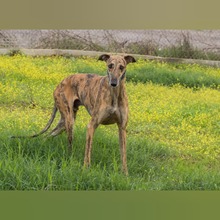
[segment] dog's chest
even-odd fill
[[[101,124],[105,125],[117,123],[119,120],[120,116],[118,108],[117,108],[113,106],[109,106],[108,108],[107,106],[103,112],[101,120]]]

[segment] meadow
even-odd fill
[[[66,133],[54,138],[43,136],[33,139],[11,139],[10,135],[31,135],[41,130],[46,124],[50,117],[53,106],[53,91],[58,83],[65,77],[78,72],[85,73],[96,73],[102,75],[106,75],[106,68],[105,63],[92,58],[38,57],[31,57],[20,55],[13,56],[0,56],[0,190],[220,190],[220,95],[219,91],[220,79],[220,69],[195,65],[171,64],[140,60],[133,64],[129,64],[127,68],[126,85],[129,102],[129,121],[127,129],[127,155],[129,174],[128,178],[121,173],[121,165],[117,129],[117,125],[101,126],[96,130],[92,153],[92,166],[88,169],[83,169],[83,163],[85,146],[86,130],[90,117],[84,108],[80,107],[74,129],[73,155],[68,155]],[[54,127],[59,118],[59,113],[55,120]]]

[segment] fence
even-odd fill
[[[116,52],[139,54],[166,57],[189,58],[193,59],[216,60],[220,60],[220,30],[0,30],[0,48],[22,49],[20,48],[29,49],[71,49],[95,51]]]

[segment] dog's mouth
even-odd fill
[[[116,87],[117,85],[117,83],[112,83],[110,84],[112,87]]]

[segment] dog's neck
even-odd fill
[[[125,92],[125,80],[122,80],[118,83],[120,84],[116,87],[113,87],[109,85],[110,95],[111,93],[112,106],[114,107],[118,107],[118,103],[122,100],[123,100],[123,99]]]

